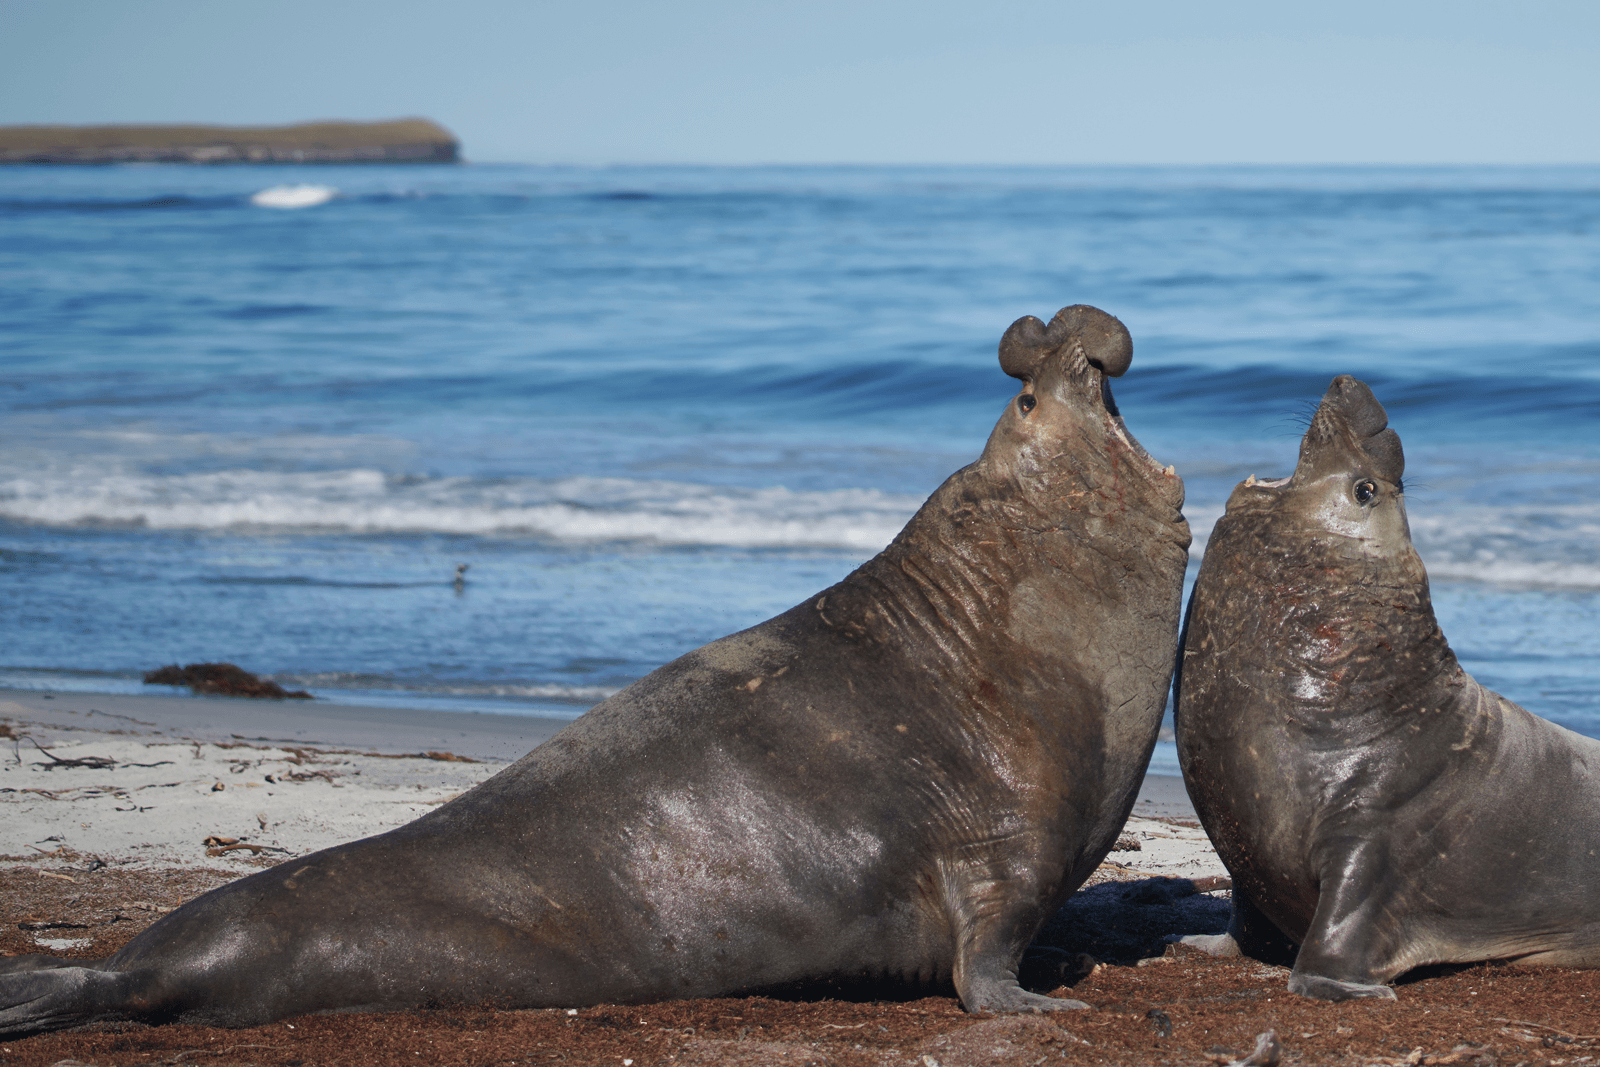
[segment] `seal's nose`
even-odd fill
[[[1348,375],[1340,375],[1333,380],[1322,402],[1325,408],[1341,417],[1352,431],[1377,476],[1397,484],[1401,481],[1404,469],[1403,449],[1398,434],[1388,427],[1386,411],[1366,384]]]
[[[1047,356],[1076,340],[1087,361],[1111,377],[1123,375],[1131,364],[1132,340],[1127,328],[1114,316],[1090,305],[1074,305],[1060,310],[1047,326],[1034,316],[1024,316],[1012,324],[1000,342],[999,355],[1002,368],[1008,375],[1026,380],[1034,377]]]
[[[1386,411],[1366,384],[1349,375],[1340,375],[1332,381],[1323,403],[1331,402],[1336,405],[1356,435],[1361,438],[1373,436],[1388,427]]]
[[[1073,315],[1071,325],[1081,340],[1086,358],[1110,377],[1120,377],[1130,368],[1133,351],[1131,336],[1123,323],[1115,317],[1092,306],[1076,305],[1061,312],[1057,317]]]

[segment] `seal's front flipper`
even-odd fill
[[[1334,870],[1325,873],[1317,907],[1296,960],[1288,986],[1291,992],[1313,998],[1334,1001],[1362,998],[1396,999],[1395,992],[1384,983],[1408,968],[1398,961],[1397,943],[1408,933],[1400,928],[1405,919],[1387,879],[1388,866],[1381,847],[1367,840],[1351,857],[1338,862]]]
[[[952,978],[964,1009],[970,1012],[1039,1012],[1087,1009],[1091,1006],[1078,1000],[1052,998],[1023,989],[1017,977],[1020,960],[1042,921],[1037,908],[1019,907],[1018,892],[1023,887],[1019,879],[993,877],[987,868],[946,873],[945,889],[950,927],[958,933]]]
[[[1023,948],[982,951],[971,941],[958,946],[953,978],[963,1008],[969,1012],[1040,1012],[1089,1009],[1090,1005],[1078,1000],[1057,998],[1034,993],[1022,988],[1017,979],[1017,969]]]
[[[1348,982],[1326,977],[1295,972],[1290,978],[1288,988],[1291,992],[1310,998],[1336,1002],[1360,998],[1369,998],[1395,1000],[1397,996],[1388,985]]]
[[[993,978],[971,979],[964,983],[965,988],[958,988],[963,1008],[972,1013],[1046,1012],[1069,1010],[1089,1010],[1090,1004],[1073,999],[1059,998],[1033,993],[1023,989],[1014,977],[1006,975]]]

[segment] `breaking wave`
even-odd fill
[[[404,476],[361,468],[322,472],[229,471],[165,475],[75,470],[53,477],[22,473],[0,478],[0,520],[63,527],[128,526],[161,529],[227,530],[273,528],[359,533],[418,532],[478,535],[528,535],[564,541],[648,541],[666,544],[747,547],[813,546],[875,551],[889,542],[921,503],[920,498],[868,489],[799,491],[778,487],[752,489],[669,481],[579,477],[559,479]]]

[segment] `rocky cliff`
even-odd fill
[[[0,164],[103,164],[133,162],[217,164],[243,163],[326,164],[379,163],[457,163],[459,143],[449,131],[429,120],[416,118],[382,122],[323,122],[277,127],[186,126],[0,126]]]

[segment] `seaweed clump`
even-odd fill
[[[274,699],[312,699],[311,693],[301,690],[289,691],[270,679],[263,679],[231,663],[200,663],[182,666],[168,665],[146,673],[143,678],[144,683],[190,687],[195,694]]]

